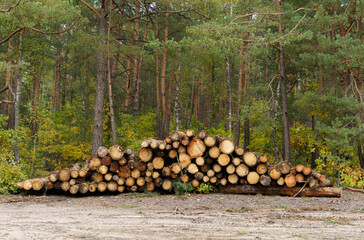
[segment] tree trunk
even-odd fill
[[[127,56],[126,72],[125,85],[125,92],[124,109],[125,111],[129,110],[130,104],[130,86],[131,68],[131,57],[129,56]]]
[[[179,62],[178,67],[178,71],[176,79],[176,95],[174,107],[175,120],[176,128],[177,132],[179,129],[179,111],[180,113],[179,105],[180,107],[179,98],[180,83],[181,73],[181,62]]]
[[[242,50],[240,50],[239,53],[240,58],[239,65],[239,71],[238,90],[237,102],[236,113],[236,122],[235,135],[234,144],[237,146],[239,146],[240,134],[240,127],[241,123],[240,118],[241,106],[242,90],[244,74],[244,68],[243,70],[244,65],[243,58]]]
[[[315,161],[319,157],[319,153],[318,148],[315,144],[314,147],[315,147],[315,151],[311,153],[311,168],[314,169],[315,169],[317,165]],[[316,116],[312,115],[312,131],[316,136],[316,129],[315,131],[316,123]]]
[[[283,152],[283,160],[291,162],[290,151],[290,144],[289,125],[288,112],[287,91],[287,87],[285,71],[285,66],[284,53],[283,44],[281,40],[279,43],[279,66],[280,76],[281,94],[282,104],[283,126]],[[279,23],[278,27],[280,35],[284,34],[283,33],[283,27],[281,17],[281,15],[278,15]],[[278,5],[279,13],[283,13],[282,12],[281,4],[282,0],[278,0]]]
[[[164,136],[165,138],[169,136],[170,121],[172,112],[172,89],[174,82],[174,73],[173,71],[170,75],[170,80],[168,88],[168,93],[167,106],[166,121],[165,134]]]
[[[162,130],[161,136],[164,136],[165,134],[166,115],[167,109],[166,110],[167,105],[166,98],[166,77],[167,57],[167,52],[168,50],[167,45],[164,45],[162,56],[161,76],[161,99],[162,109],[161,132]],[[167,43],[168,39],[168,22],[167,22],[164,28],[164,44],[165,44]],[[168,19],[169,13],[166,13],[165,15],[168,21]]]
[[[85,139],[88,132],[87,130],[88,128],[88,123],[89,105],[89,62],[88,58],[86,58],[85,69],[85,80],[84,97],[84,135],[84,139]]]
[[[107,45],[108,54],[107,61],[107,66],[108,72],[107,70],[108,89],[109,103],[110,115],[110,119],[112,134],[112,141],[113,145],[117,145],[117,138],[115,122],[114,113],[113,99],[112,90],[112,81],[111,77],[112,71],[111,67],[110,50],[110,41],[108,40]],[[108,38],[109,40],[110,38],[110,32],[112,23],[111,20],[111,14],[109,14],[108,29]],[[110,9],[112,9],[112,1],[110,1]]]
[[[94,108],[93,132],[92,151],[92,155],[95,155],[98,147],[102,146],[103,124],[103,120],[104,108],[103,110],[104,103],[104,99],[106,84],[106,76],[105,55],[102,49],[105,49],[106,43],[105,36],[107,27],[106,26],[106,18],[105,18],[107,11],[107,0],[103,0],[101,6],[100,13],[99,26],[98,33],[100,38],[99,41],[99,50],[97,54],[97,65],[96,88],[96,92]]]
[[[18,68],[16,80],[16,91],[15,95],[16,101],[14,107],[15,111],[14,118],[14,132],[15,130],[13,146],[15,158],[16,163],[19,163],[20,157],[20,155],[18,145],[18,135],[20,118],[19,113],[20,107],[20,103],[22,87],[22,70],[19,66]],[[18,65],[22,65],[23,61],[22,56],[23,58],[23,51],[22,47],[23,41],[23,36],[24,32],[22,31],[21,30],[19,37],[19,48]]]
[[[7,63],[7,66],[5,76],[5,86],[11,86],[12,78],[12,69],[11,71],[12,66],[12,62],[10,58],[11,52],[12,54],[12,49],[13,47],[11,41],[9,41],[8,45],[8,49],[9,59]],[[5,116],[9,116],[9,104],[7,103],[5,103],[3,109],[3,115]],[[6,94],[5,100],[10,100],[11,98],[11,94],[9,90],[8,90]]]
[[[139,73],[138,74],[139,66],[139,56],[134,54],[133,59],[133,87],[133,94],[132,98],[133,104],[132,106],[134,115],[137,115],[139,110],[139,81],[138,77]],[[139,45],[140,27],[140,20],[141,19],[137,18],[134,21],[134,30],[133,34],[134,38],[134,43],[137,47]],[[134,11],[136,12],[133,14],[139,14],[140,12],[140,7],[138,3],[137,2]]]
[[[205,94],[204,80],[205,76],[204,67],[202,64],[201,69],[200,80],[199,85],[199,89],[198,101],[196,105],[197,107],[198,105],[197,118],[197,119],[200,123],[198,127],[199,131],[202,130],[202,126],[204,122],[204,108],[205,100],[204,102]]]
[[[160,90],[159,71],[159,58],[158,49],[155,54],[155,75],[156,95],[156,110],[157,114],[156,119],[157,128],[156,135],[157,139],[162,139],[163,135],[162,136],[161,110],[161,99]],[[158,14],[156,14],[155,17],[156,17],[155,22],[155,39],[158,40],[159,33],[158,24]]]
[[[232,123],[231,119],[232,113],[232,101],[231,90],[231,86],[230,61],[229,57],[225,57],[226,63],[226,77],[228,100],[228,112],[227,129],[230,133],[232,129]]]

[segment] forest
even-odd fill
[[[0,0],[0,193],[16,192],[16,182],[26,178],[48,175],[49,171],[90,159],[99,146],[110,147],[117,144],[124,148],[138,149],[142,141],[150,137],[163,139],[175,130],[205,130],[210,134],[217,134],[233,140],[235,145],[266,155],[272,164],[283,160],[310,167],[330,177],[335,185],[364,188],[364,110],[363,95],[364,41],[364,3],[360,0],[261,0],[257,1],[247,0],[165,0],[157,1],[135,0]]]

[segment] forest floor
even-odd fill
[[[108,196],[97,196],[79,197],[54,195],[40,196],[24,196],[16,195],[0,196],[0,239],[167,239],[316,239],[364,239],[364,194],[344,191],[342,198],[302,198],[267,196],[230,195],[226,194],[190,195],[183,196],[131,193]]]

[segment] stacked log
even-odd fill
[[[241,184],[256,186],[260,189],[271,187],[286,187],[290,188],[306,186],[312,190],[330,185],[325,176],[299,164],[294,168],[289,162],[283,161],[275,166],[270,165],[267,157],[254,152],[244,152],[243,148],[237,146],[230,140],[217,135],[209,136],[206,131],[201,131],[196,134],[190,129],[185,132],[176,131],[163,140],[148,138],[141,143],[141,148],[136,152],[132,149],[123,150],[120,146],[112,146],[111,148],[101,147],[97,150],[97,155],[92,157],[82,168],[80,164],[75,164],[70,168],[64,168],[58,171],[51,172],[47,178],[39,180],[32,179],[18,184],[19,188],[26,190],[55,189],[53,190],[68,192],[72,194],[85,194],[89,192],[119,192],[152,191],[173,192],[175,180],[190,184],[196,189],[202,182],[222,187]]]

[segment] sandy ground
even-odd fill
[[[133,194],[123,194],[111,196],[94,196],[82,197],[60,196],[0,196],[0,239],[134,239],[273,239],[364,239],[364,194],[344,191],[342,199],[328,198],[293,198],[289,197],[233,195],[219,194],[181,196],[167,195]]]

